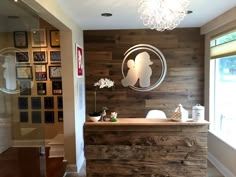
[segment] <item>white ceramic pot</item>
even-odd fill
[[[192,118],[195,122],[196,121],[204,120],[204,107],[199,104],[196,104],[196,105],[192,107]]]
[[[100,120],[101,116],[88,116],[89,120],[93,122],[98,122]]]

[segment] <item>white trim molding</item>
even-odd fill
[[[43,139],[39,140],[13,140],[12,143],[13,141],[12,146],[15,147],[39,147],[44,146],[48,147],[48,143],[52,140],[48,139]]]
[[[223,164],[213,155],[209,152],[208,153],[208,159],[221,173],[226,177],[236,177],[229,169],[224,166],[224,164]]]

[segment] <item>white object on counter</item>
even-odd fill
[[[204,120],[204,107],[199,104],[196,104],[196,105],[192,107],[192,118],[195,122],[196,121]]]
[[[180,103],[173,113],[171,119],[175,121],[187,121],[188,119],[188,111],[184,109],[182,105]]]
[[[88,116],[89,120],[93,122],[98,122],[100,120],[101,116]]]

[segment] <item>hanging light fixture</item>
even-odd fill
[[[157,31],[172,30],[178,26],[183,19],[187,13],[187,8],[189,4],[189,0],[141,0],[139,4],[138,11],[140,15],[140,17],[143,21],[144,25],[150,27],[148,28],[159,30]]]

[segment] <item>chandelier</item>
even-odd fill
[[[187,13],[187,8],[189,4],[189,0],[141,0],[139,4],[138,11],[142,20],[144,25],[147,26],[152,29],[156,29],[157,31],[172,30],[179,25],[179,24],[183,19]]]

